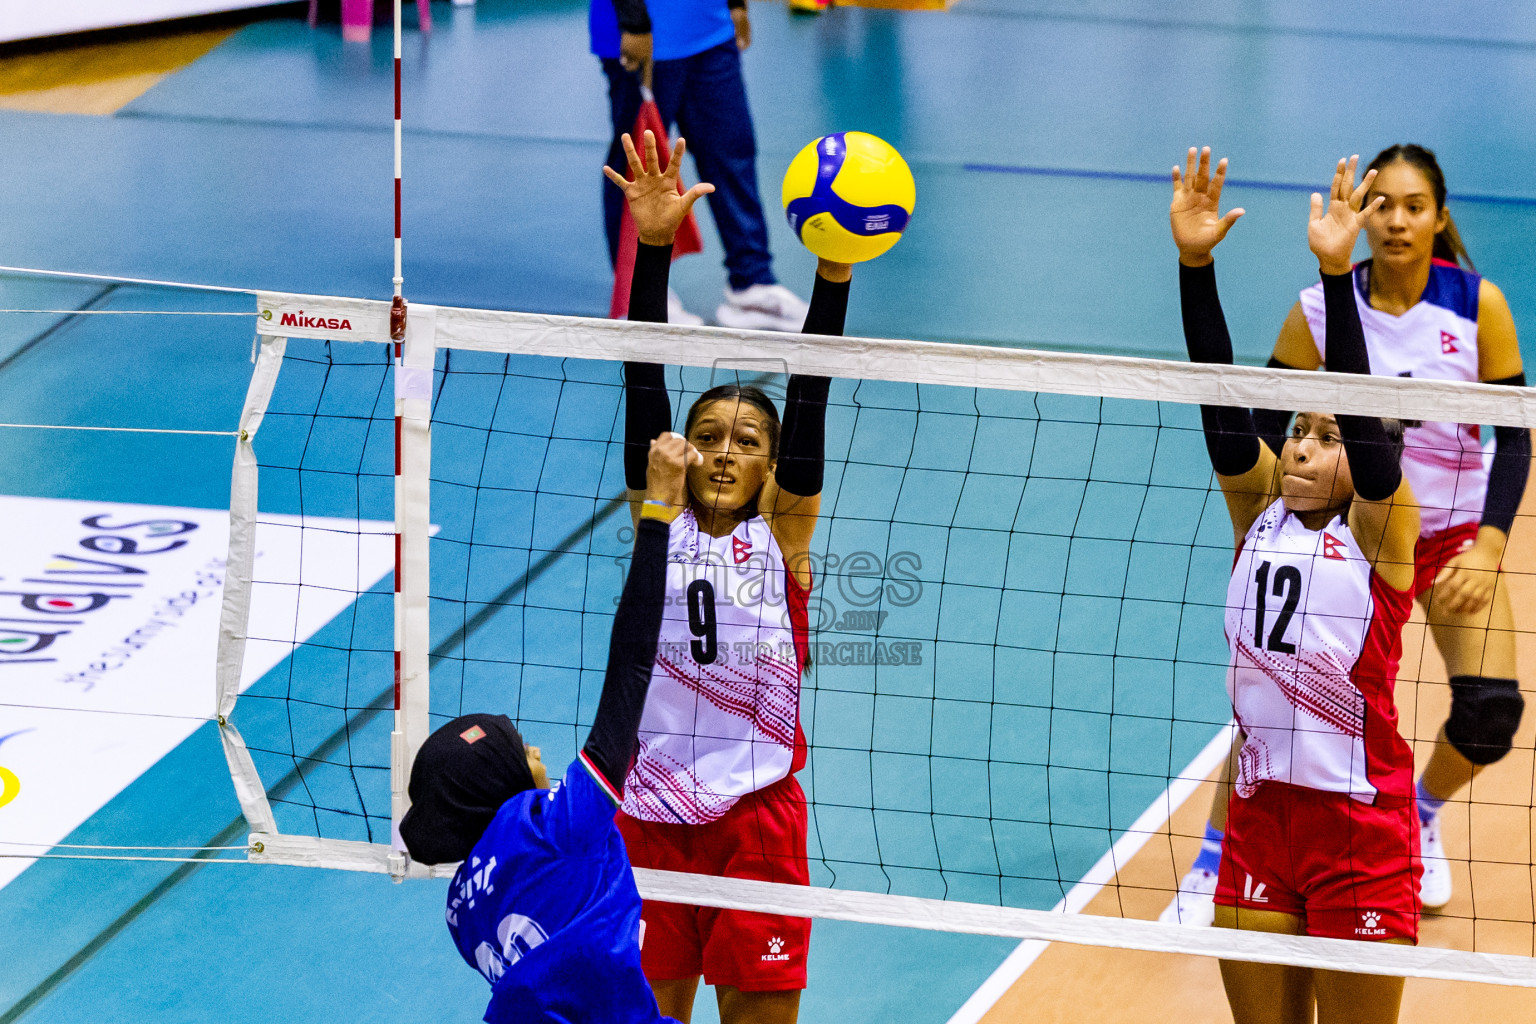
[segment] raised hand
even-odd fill
[[[1211,148],[1196,149],[1192,147],[1188,151],[1186,165],[1182,172],[1176,165],[1172,170],[1173,197],[1170,207],[1170,222],[1175,243],[1179,250],[1181,263],[1191,266],[1202,266],[1212,262],[1211,252],[1245,211],[1239,207],[1219,216],[1219,202],[1227,167],[1226,159],[1219,160],[1213,176],[1210,167]]]
[[[1358,154],[1338,161],[1326,209],[1320,193],[1312,193],[1308,235],[1309,246],[1318,258],[1322,273],[1332,275],[1349,273],[1352,267],[1352,254],[1360,231],[1367,219],[1384,201],[1385,197],[1379,196],[1362,210],[1362,204],[1376,176],[1376,170],[1369,170],[1357,187],[1354,183]]]
[[[644,133],[645,158],[643,162],[627,132],[621,137],[633,180],[628,180],[611,168],[604,166],[604,174],[624,192],[640,242],[651,245],[671,245],[678,229],[697,199],[714,191],[714,186],[706,183],[697,184],[682,194],[678,194],[678,179],[686,147],[682,137],[677,139],[666,170],[662,172],[654,134],[648,130]]]
[[[680,434],[669,431],[652,440],[648,456],[646,501],[662,501],[677,508],[687,504],[686,472],[689,466],[703,464],[703,458],[699,451]]]

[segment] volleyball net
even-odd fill
[[[623,494],[623,360],[664,363],[676,421],[700,392],[719,383],[754,383],[778,399],[790,372],[830,376],[826,484],[811,558],[816,578],[800,713],[810,753],[800,779],[808,799],[810,888],[639,870],[649,898],[911,926],[1386,973],[1536,985],[1531,858],[1532,744],[1526,727],[1513,754],[1455,799],[1449,843],[1463,892],[1416,947],[1165,926],[1154,919],[1198,847],[1199,830],[1171,821],[1187,800],[1200,805],[1231,741],[1223,618],[1233,550],[1230,523],[1202,444],[1199,402],[1530,427],[1536,424],[1536,392],[1524,389],[889,340],[798,336],[412,305],[403,341],[391,343],[387,303],[261,292],[255,370],[237,442],[218,674],[218,723],[251,833],[250,860],[385,872],[400,878],[452,873],[411,863],[395,836],[413,754],[433,728],[464,712],[505,712],[556,771],[576,755],[597,707],[612,616],[634,538]],[[1403,731],[1423,759],[1443,718],[1444,688],[1422,627],[1409,626],[1397,694]],[[1523,588],[1522,524],[1504,566]],[[255,650],[277,663],[241,694]],[[344,567],[315,584],[303,568],[312,558]]]

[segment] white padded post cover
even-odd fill
[[[216,700],[215,715],[236,794],[248,824],[255,832],[277,832],[276,821],[247,747],[231,719],[239,694],[249,622],[257,514],[258,466],[252,443],[265,414],[280,371],[287,340],[281,337],[262,337],[241,417],[231,481],[229,544],[215,668]]]

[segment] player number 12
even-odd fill
[[[1285,641],[1284,636],[1298,605],[1302,587],[1301,571],[1294,565],[1283,565],[1274,571],[1272,590],[1270,586],[1271,562],[1265,561],[1256,572],[1255,643],[1277,653],[1294,654],[1296,649],[1294,644]],[[1264,637],[1266,613],[1266,589],[1272,596],[1285,598],[1265,644]]]

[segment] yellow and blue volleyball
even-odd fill
[[[899,153],[881,138],[862,132],[843,132],[819,138],[801,150],[787,168],[781,197],[789,224],[803,244],[816,255],[838,263],[855,263],[870,260],[886,252],[901,238],[915,206],[915,185],[910,169]]]

